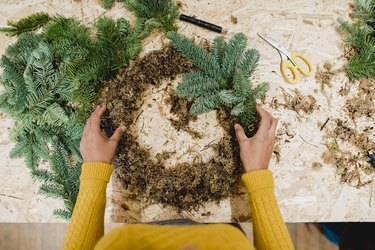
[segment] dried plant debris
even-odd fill
[[[323,164],[319,162],[314,162],[312,163],[312,167],[314,170],[318,170],[322,168],[323,166]]]
[[[367,174],[373,173],[373,169],[369,163],[368,152],[371,149],[375,148],[375,142],[373,138],[374,132],[374,127],[366,127],[359,132],[359,128],[354,128],[350,126],[348,121],[344,121],[340,119],[336,119],[327,126],[328,131],[325,135],[327,151],[323,153],[322,158],[325,163],[334,165],[337,169],[337,173],[341,176],[341,181],[357,187],[364,185],[369,181],[362,182],[362,173]]]
[[[283,143],[288,143],[295,137],[296,133],[290,129],[291,123],[287,122],[284,122],[281,127],[277,130],[276,135],[276,141],[280,141],[283,139],[284,139]]]
[[[320,85],[320,91],[323,92],[325,91],[325,87],[331,88],[333,86],[331,80],[332,82],[332,79],[336,73],[335,71],[332,71],[332,64],[328,62],[325,62],[322,68],[318,67],[316,72],[315,77],[317,81]]]
[[[231,15],[230,17],[231,23],[236,24],[238,23],[238,18],[235,16]]]
[[[169,205],[180,211],[196,209],[206,201],[219,201],[236,193],[242,171],[242,167],[240,162],[238,146],[235,140],[233,125],[229,110],[218,109],[217,116],[219,122],[225,131],[231,131],[219,141],[211,145],[214,153],[209,161],[203,163],[198,157],[191,163],[182,163],[166,168],[164,162],[170,157],[170,153],[165,153],[154,156],[145,148],[138,143],[138,134],[132,130],[141,107],[143,98],[147,98],[145,91],[153,85],[158,86],[163,79],[172,78],[179,74],[193,70],[193,67],[172,48],[168,47],[161,50],[151,52],[139,60],[134,62],[130,67],[120,72],[116,78],[105,83],[99,94],[99,101],[108,103],[109,109],[103,117],[101,125],[106,134],[110,135],[121,123],[128,128],[121,140],[114,160],[115,174],[125,187],[148,204],[155,203],[160,203],[164,205]],[[186,116],[184,109],[175,110],[171,104],[171,112],[185,119],[187,124],[192,118]],[[178,100],[172,95],[169,101],[182,106],[186,100]],[[176,129],[183,129],[176,124]],[[183,114],[179,114],[182,110]]]
[[[305,96],[296,89],[294,89],[292,94],[287,93],[284,89],[283,92],[284,101],[285,101],[284,107],[291,109],[297,112],[297,114],[301,116],[301,112],[305,113],[306,114],[310,114],[312,113],[318,108],[316,100],[312,95]]]
[[[311,95],[306,96],[302,94],[299,90],[295,89],[294,89],[292,93],[288,93],[285,89],[281,88],[283,96],[284,102],[285,103],[280,103],[278,99],[275,97],[273,97],[270,103],[270,107],[274,109],[279,109],[279,107],[282,107],[286,109],[293,110],[298,114],[297,119],[299,119],[303,118],[302,114],[306,114],[308,115],[312,113],[316,110],[318,109],[318,107],[316,99]]]
[[[281,152],[280,143],[276,143],[273,150],[273,154],[275,155],[276,159],[276,164],[279,164],[281,159]]]
[[[276,164],[279,164],[281,159],[281,145],[283,144],[290,143],[293,138],[295,137],[296,133],[290,130],[291,123],[285,122],[287,123],[283,123],[276,133],[275,144],[273,151],[274,154],[276,158]]]
[[[347,100],[345,104],[345,108],[349,116],[352,120],[356,120],[360,117],[375,118],[375,80],[373,79],[364,79],[358,82],[358,91],[356,95],[352,98]]]

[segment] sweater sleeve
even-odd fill
[[[280,249],[284,250],[294,249],[293,244],[288,231],[281,215],[274,192],[274,182],[272,172],[268,170],[256,170],[243,175],[242,179],[245,185],[249,198],[254,230],[254,244],[257,249]]]
[[[104,234],[104,214],[106,202],[106,188],[113,170],[112,166],[108,164],[96,162],[82,164],[82,170],[80,178],[80,189],[66,237],[65,238],[63,249],[93,249],[96,243]]]

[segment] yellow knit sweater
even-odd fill
[[[145,249],[151,249],[155,250],[164,249],[192,250],[205,249],[242,249],[255,249],[240,230],[230,225],[221,224],[179,226],[134,224],[121,227],[116,229],[104,236],[104,215],[106,200],[106,187],[112,173],[112,166],[107,164],[95,162],[91,163],[84,163],[82,167],[80,190],[71,221],[64,243],[64,249]],[[281,216],[274,193],[274,185],[272,173],[267,170],[258,170],[243,175],[242,179],[248,192],[252,215],[254,234],[254,244],[256,249],[293,249],[293,245],[286,227]]]

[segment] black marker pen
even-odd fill
[[[185,21],[196,25],[210,30],[213,31],[220,33],[222,32],[222,27],[219,26],[202,20],[197,19],[193,17],[188,16],[183,14],[181,14],[179,19],[183,21]]]

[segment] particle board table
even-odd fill
[[[285,222],[350,221],[375,221],[375,211],[372,207],[372,182],[358,189],[346,184],[341,184],[333,166],[325,165],[317,170],[312,167],[312,162],[321,162],[320,157],[325,148],[322,142],[323,132],[319,130],[317,123],[325,121],[328,116],[338,117],[344,100],[335,95],[340,87],[349,81],[344,72],[338,73],[332,80],[333,87],[324,95],[317,90],[319,86],[314,77],[305,78],[297,85],[289,85],[282,80],[279,70],[280,57],[276,51],[257,36],[257,32],[273,36],[292,49],[302,53],[310,59],[316,69],[327,61],[334,63],[334,67],[341,68],[344,64],[342,39],[337,30],[337,17],[349,18],[350,8],[348,0],[260,1],[233,0],[229,1],[207,0],[179,1],[181,12],[224,26],[226,39],[239,32],[243,32],[248,38],[248,47],[259,49],[261,57],[258,69],[252,79],[252,83],[269,82],[271,86],[264,105],[279,121],[279,129],[286,127],[296,135],[287,143],[279,142],[280,156],[279,162],[274,155],[270,167],[275,177],[275,191]],[[62,221],[51,216],[53,209],[61,207],[63,203],[37,194],[38,184],[31,179],[21,159],[9,159],[9,152],[14,144],[9,138],[9,130],[14,124],[12,120],[0,113],[0,154],[2,166],[0,170],[0,222],[49,222]],[[107,191],[108,197],[106,216],[106,222],[125,222],[146,221],[183,217],[205,222],[249,221],[250,217],[246,196],[223,200],[219,204],[209,203],[198,211],[192,212],[183,212],[180,216],[172,208],[164,208],[160,205],[145,206],[141,203],[130,203],[125,200],[126,192],[116,180],[112,178]],[[107,15],[112,17],[131,16],[118,2],[112,10],[106,11],[99,6],[98,1],[89,0],[75,1],[20,0],[14,1],[1,0],[0,5],[0,26],[5,25],[7,19],[17,19],[38,11],[45,11],[51,14],[59,13],[68,16],[77,16],[87,23],[102,15]],[[145,102],[144,111],[138,120],[145,122],[146,126],[140,132],[144,133],[141,144],[148,145],[153,153],[157,153],[164,140],[171,139],[175,150],[183,154],[188,146],[182,142],[188,136],[181,133],[168,133],[169,126],[158,103]],[[311,94],[316,98],[319,109],[299,119],[294,111],[285,109],[273,109],[269,105],[273,97],[280,98],[282,88],[287,91],[296,88],[303,94]],[[214,111],[199,117],[196,127],[208,131],[205,139],[193,145],[197,151],[207,142],[220,136],[220,132],[214,132],[216,123]],[[178,22],[181,33],[194,38],[196,42],[212,41],[217,34],[186,23]],[[156,49],[169,41],[163,34],[156,33],[145,41],[145,52]],[[4,53],[5,47],[15,40],[0,34],[0,54]],[[151,89],[148,94],[156,98],[163,98],[156,89]],[[151,131],[156,130],[156,124],[162,136],[157,140]],[[159,122],[146,123],[152,118]],[[177,84],[178,79],[172,82],[173,87]]]

